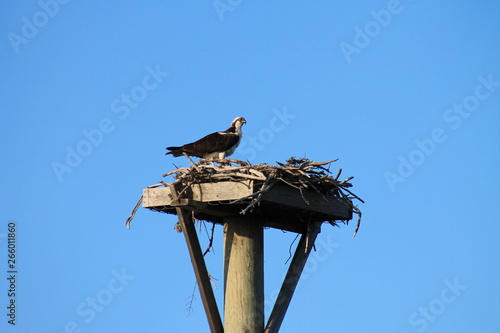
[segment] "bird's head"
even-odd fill
[[[234,119],[231,124],[231,127],[233,127],[238,130],[242,127],[242,125],[246,123],[246,122],[245,118],[241,117],[238,117]]]

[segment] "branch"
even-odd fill
[[[212,248],[214,235],[215,223],[212,223],[212,227],[211,234],[209,237],[209,243],[204,253],[203,254],[204,257],[210,250]]]
[[[125,223],[125,227],[128,229],[130,229],[130,224],[136,213],[139,207],[143,200],[143,196],[141,195],[140,199],[139,199],[134,208],[131,214],[127,219]]]

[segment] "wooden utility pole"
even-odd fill
[[[263,257],[263,228],[261,223],[254,218],[244,217],[232,217],[224,219],[224,323],[226,332],[262,333],[264,329],[264,280]]]
[[[141,199],[145,208],[178,215],[188,248],[211,332],[216,333],[278,333],[306,262],[323,222],[347,221],[352,219],[353,210],[360,217],[361,212],[353,205],[350,198],[344,191],[358,199],[347,187],[353,186],[347,180],[340,182],[335,178],[327,177],[323,166],[329,162],[319,163],[306,160],[294,160],[281,167],[262,165],[256,170],[242,161],[238,167],[203,165],[203,171],[193,168],[187,169],[177,180],[171,184],[164,183],[146,188]],[[263,229],[269,227],[302,234],[274,307],[266,325],[264,313],[264,248]],[[224,323],[223,325],[215,299],[194,224],[195,218],[224,225]],[[323,193],[315,185],[323,187]],[[211,172],[205,171],[212,168]]]

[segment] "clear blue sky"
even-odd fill
[[[340,158],[331,169],[343,168],[343,176],[354,176],[354,191],[366,201],[359,236],[352,238],[354,223],[337,229],[325,224],[282,326],[282,332],[499,332],[500,290],[500,199],[499,155],[500,130],[500,3],[496,1],[228,1],[82,1],[56,0],[22,1],[5,0],[0,3],[1,96],[0,115],[2,160],[0,218],[0,331],[5,332],[208,332],[208,326],[198,294],[188,317],[185,304],[196,283],[182,234],[174,232],[175,217],[140,209],[129,231],[122,226],[145,186],[160,182],[162,174],[187,161],[164,155],[166,146],[187,143],[213,131],[226,129],[235,116],[245,116],[244,141],[233,157],[256,163],[273,163],[301,155],[319,161]],[[269,229],[265,232],[266,298],[271,303],[279,287],[294,234]],[[16,326],[8,324],[9,291],[7,249],[9,223],[16,224]],[[222,228],[216,228],[215,253],[207,256],[209,271],[217,280],[216,298],[222,299]],[[208,240],[202,228],[202,247]]]

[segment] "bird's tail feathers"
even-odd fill
[[[170,151],[164,154],[168,155],[166,154],[171,154],[175,156],[176,157],[181,156],[183,152],[182,149],[184,147],[179,147],[173,146],[165,148]]]

